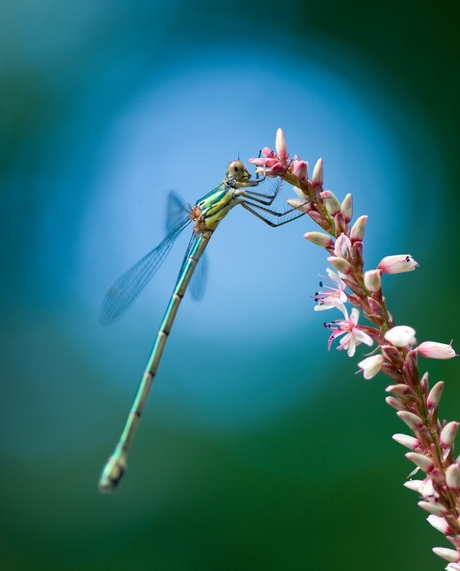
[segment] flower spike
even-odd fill
[[[433,359],[450,359],[457,356],[451,345],[432,341],[425,341],[417,345],[415,330],[408,325],[396,325],[388,307],[382,286],[382,274],[393,274],[414,271],[419,265],[410,254],[384,256],[376,268],[364,271],[364,233],[368,218],[364,214],[352,223],[353,197],[349,193],[340,201],[331,190],[323,190],[323,159],[317,161],[309,181],[307,163],[296,154],[289,158],[284,132],[279,128],[276,137],[276,151],[263,147],[261,158],[251,160],[257,167],[256,172],[265,172],[266,176],[277,176],[293,186],[298,198],[287,200],[290,207],[308,214],[308,220],[319,226],[319,232],[309,230],[304,236],[309,242],[325,248],[328,253],[328,261],[335,270],[327,270],[329,283],[313,296],[315,300],[315,311],[338,309],[344,316],[324,325],[329,329],[328,350],[336,339],[340,339],[337,349],[345,350],[351,358],[359,344],[378,345],[374,352],[359,361],[358,366],[365,379],[371,379],[380,372],[390,377],[392,383],[386,390],[389,395],[385,399],[414,435],[394,434],[393,439],[410,450],[405,456],[417,466],[408,477],[422,470],[426,473],[424,479],[407,481],[404,485],[419,494],[419,506],[430,514],[427,519],[429,523],[444,534],[455,549],[433,548],[434,553],[448,561],[447,571],[460,571],[460,457],[454,458],[454,443],[460,422],[442,420],[438,409],[444,385],[441,380],[430,387],[428,374],[419,372],[420,356]],[[362,315],[371,325],[358,325]],[[349,313],[346,302],[353,306]]]

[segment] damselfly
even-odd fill
[[[172,327],[177,311],[197,265],[213,233],[221,221],[233,207],[239,204],[257,217],[273,227],[280,226],[304,214],[291,208],[283,212],[278,212],[270,207],[280,191],[281,179],[268,194],[249,189],[256,187],[265,179],[265,175],[252,180],[249,173],[241,161],[235,160],[229,163],[223,182],[213,190],[197,201],[193,207],[186,208],[174,193],[170,195],[168,210],[170,222],[168,228],[168,234],[160,244],[117,280],[105,296],[101,310],[100,319],[102,324],[108,324],[118,319],[143,289],[161,265],[178,236],[187,225],[193,222],[193,233],[183,260],[174,290],[162,321],[143,376],[138,388],[120,439],[103,469],[99,482],[99,489],[103,492],[113,491],[118,485],[127,466],[127,454],[160,362],[165,344]],[[190,285],[195,298],[201,297],[201,289],[193,287],[195,281]]]

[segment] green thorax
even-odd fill
[[[208,230],[213,231],[221,220],[225,217],[231,208],[235,205],[234,196],[234,189],[225,181],[198,200],[195,206],[199,208],[200,212],[199,217],[199,226],[200,231]]]

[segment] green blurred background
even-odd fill
[[[368,268],[390,253],[411,253],[422,266],[416,272],[385,280],[387,299],[397,322],[414,325],[419,340],[457,341],[457,311],[460,120],[459,1],[341,2],[196,2],[4,0],[0,14],[1,356],[0,443],[1,466],[0,565],[1,570],[157,570],[443,569],[430,547],[448,544],[426,521],[414,494],[401,486],[411,467],[390,435],[406,430],[384,401],[384,376],[368,382],[355,375],[357,361],[333,350],[328,354],[322,321],[338,315],[313,314],[311,298],[325,269],[324,255],[301,238],[314,225],[305,219],[273,231],[245,213],[232,212],[211,243],[208,294],[200,305],[185,298],[130,457],[130,467],[117,494],[103,497],[95,489],[99,473],[118,436],[175,278],[187,237],[177,247],[152,285],[126,317],[112,328],[100,327],[97,310],[108,285],[163,237],[166,192],[173,187],[191,203],[220,182],[227,162],[238,154],[245,161],[263,146],[273,146],[276,128],[284,127],[290,151],[313,163],[322,155],[326,166],[326,185],[341,198],[349,191],[355,196],[355,215],[370,214],[365,245]],[[428,363],[432,381],[447,380],[442,413],[448,420],[460,418],[458,363]]]

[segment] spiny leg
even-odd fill
[[[287,216],[293,213],[297,209],[292,208],[283,213],[271,210],[267,208],[242,200],[239,203],[247,210],[260,219],[272,227],[278,227],[294,220],[304,215],[306,213],[299,212],[295,215],[291,216],[285,220],[280,220],[281,217]],[[275,222],[266,217],[261,213],[253,209],[256,208],[263,211],[271,215],[279,218],[279,220]]]
[[[271,193],[264,193],[248,190],[244,190],[241,194],[242,197],[250,198],[250,200],[258,202],[266,206],[270,206],[277,197],[278,195],[283,181],[279,180],[276,184],[275,187]]]
[[[242,196],[243,196],[253,201],[257,202],[266,206],[270,206],[273,202],[276,197],[276,195],[271,195],[259,193],[255,193],[249,192],[246,191]]]

